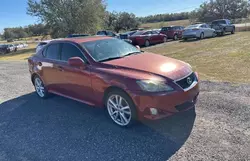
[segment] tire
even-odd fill
[[[221,36],[224,36],[225,34],[225,30],[223,29],[222,33],[221,31]]]
[[[146,40],[144,46],[146,47],[150,46],[150,41],[148,40]]]
[[[234,27],[231,33],[231,34],[235,34],[235,29]]]
[[[179,35],[175,34],[173,40],[176,40],[174,41],[178,40],[178,36]]]
[[[36,93],[40,98],[45,99],[49,97],[49,94],[45,86],[44,85],[44,84],[40,77],[36,75],[35,77],[34,75],[33,82],[34,86],[36,91]]]
[[[167,41],[167,37],[164,37],[163,39],[163,43],[166,43]]]
[[[136,107],[131,98],[124,92],[120,90],[113,90],[107,94],[105,101],[105,105],[110,119],[117,125],[121,127],[129,127],[133,125],[136,122],[137,118],[137,112]],[[120,102],[119,104],[120,100],[122,100],[121,103]],[[125,108],[123,111],[122,108]]]
[[[201,40],[204,39],[204,33],[202,32],[199,39]]]
[[[213,38],[217,36],[216,32],[213,32],[212,38],[213,36]]]

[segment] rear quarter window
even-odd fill
[[[50,45],[45,49],[43,51],[44,56],[49,59],[58,60],[59,60],[59,49],[60,45],[58,44],[52,44]]]

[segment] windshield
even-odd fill
[[[106,40],[101,40],[93,41],[82,43],[82,46],[86,48],[90,54],[94,59],[94,60],[99,62],[114,58],[118,58],[123,57],[129,54],[134,53],[140,53],[141,51],[134,46],[122,40],[116,39],[104,39]]]

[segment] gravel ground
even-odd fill
[[[0,161],[6,161],[53,160],[78,161],[82,160],[87,161],[110,161],[114,160],[133,161],[160,161],[169,160],[174,161],[217,160],[221,161],[228,160],[250,160],[250,85],[238,85],[227,83],[218,83],[205,81],[201,82],[201,92],[198,103],[195,109],[171,117],[160,121],[141,123],[129,129],[120,128],[112,123],[107,116],[104,111],[97,108],[93,108],[83,104],[57,96],[55,96],[47,100],[41,100],[34,94],[32,85],[30,81],[27,64],[23,62],[0,62],[0,137]]]

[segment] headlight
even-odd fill
[[[143,90],[149,92],[162,92],[167,91],[167,92],[175,90],[173,88],[166,84],[165,83],[165,82],[153,80],[139,80],[141,81],[137,81],[137,83],[140,87]]]

